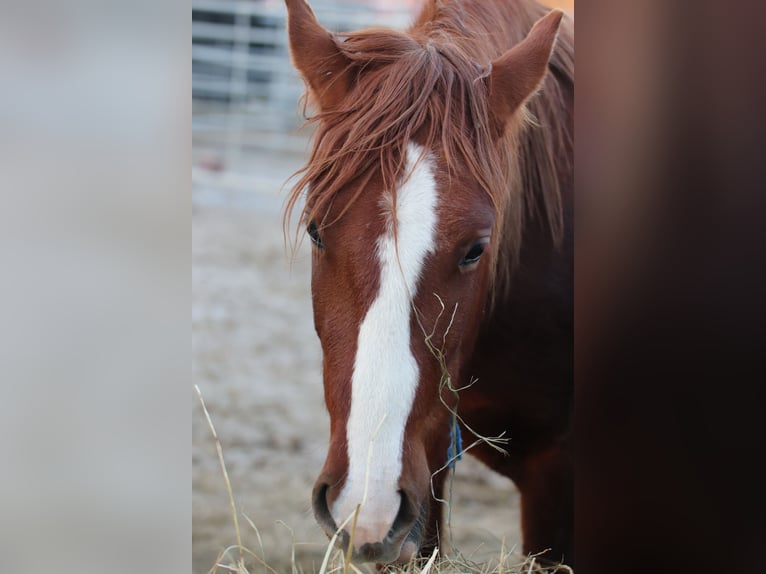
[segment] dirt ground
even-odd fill
[[[284,244],[281,225],[282,194],[277,193],[286,176],[300,165],[300,157],[261,157],[259,173],[268,175],[253,178],[249,191],[227,191],[214,183],[195,180],[193,195],[193,302],[192,317],[193,379],[202,392],[221,441],[238,510],[252,520],[260,534],[263,549],[253,528],[239,515],[244,545],[261,555],[279,572],[289,572],[293,543],[297,563],[307,572],[318,571],[328,541],[315,522],[310,511],[310,491],[325,457],[330,423],[323,403],[320,348],[313,329],[310,296],[310,257],[306,245],[291,262]],[[463,554],[482,560],[520,543],[517,493],[510,481],[489,471],[469,456],[457,464],[452,503],[452,541]],[[192,388],[193,572],[203,574],[212,567],[219,551],[236,542],[229,501],[214,442],[197,397]]]

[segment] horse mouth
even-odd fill
[[[374,562],[382,565],[391,564],[407,564],[417,556],[422,540],[422,526],[423,522],[421,518],[425,513],[426,508],[423,504],[419,517],[405,534],[394,535],[394,527],[382,542],[367,544],[353,550],[352,557],[353,562]],[[340,535],[336,546],[344,551],[348,549],[349,537],[345,530],[341,533],[342,541]]]

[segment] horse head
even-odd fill
[[[316,518],[329,536],[338,531],[341,546],[352,545],[355,560],[384,562],[407,561],[428,544],[426,527],[442,511],[434,496],[449,459],[456,386],[467,381],[466,362],[472,352],[500,265],[503,229],[511,229],[506,189],[510,175],[504,156],[507,128],[522,116],[524,103],[542,83],[562,13],[554,11],[537,23],[524,41],[488,62],[475,62],[459,49],[415,29],[405,33],[376,29],[338,36],[321,27],[305,0],[287,0],[289,43],[294,64],[303,77],[316,110],[317,131],[313,153],[290,202],[292,206],[305,191],[304,223],[312,244],[312,293],[315,327],[322,346],[325,399],[331,420],[331,437],[326,461],[314,488],[313,507]]]

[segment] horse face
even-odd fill
[[[353,541],[356,559],[385,562],[409,560],[423,543],[423,527],[440,509],[431,496],[432,475],[445,466],[449,446],[450,410],[456,400],[445,384],[445,369],[458,386],[465,358],[473,346],[487,296],[489,248],[494,213],[488,197],[459,176],[441,177],[438,157],[411,143],[407,151],[407,178],[398,185],[395,196],[383,189],[367,189],[337,222],[325,227],[311,221],[308,230],[314,244],[312,287],[315,326],[323,347],[325,399],[331,418],[331,437],[327,460],[314,489],[313,506],[318,520],[330,535],[343,525],[342,542],[347,545],[357,507]],[[330,212],[322,219],[332,221],[335,214]],[[443,473],[433,478],[437,483],[445,478]],[[343,197],[338,197],[334,204],[343,205]]]

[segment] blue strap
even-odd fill
[[[462,459],[462,451],[463,449],[461,431],[456,416],[453,414],[450,418],[449,435],[450,439],[450,443],[447,454],[450,469],[454,470],[456,462],[457,461]]]

